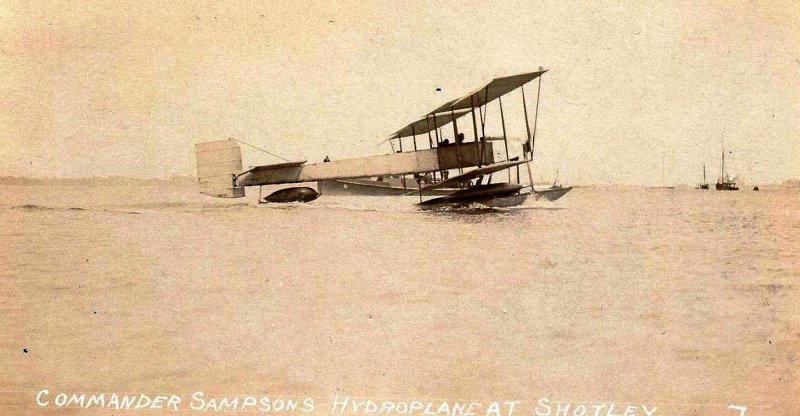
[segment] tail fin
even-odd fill
[[[199,192],[205,195],[224,198],[239,198],[245,196],[244,187],[237,187],[235,183],[235,175],[242,171],[242,162],[241,149],[236,141],[229,139],[195,144],[198,184]]]

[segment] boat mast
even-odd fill
[[[725,172],[725,153],[724,138],[723,136],[722,143],[722,151],[721,174],[721,178],[720,182],[723,183],[726,181]]]

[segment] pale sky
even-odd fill
[[[235,137],[291,159],[319,161],[326,155],[336,159],[389,152],[380,140],[446,101],[462,95],[497,77],[545,68],[537,130],[536,176],[552,177],[558,168],[563,183],[692,184],[700,181],[704,162],[711,182],[718,174],[722,139],[729,151],[729,170],[752,184],[800,178],[800,7],[790,2],[609,2],[474,2],[466,1],[342,3],[280,2],[120,2],[116,1],[54,2],[3,2],[0,6],[0,176],[128,176],[155,177],[195,174],[193,143]],[[508,96],[511,136],[524,137],[519,93]],[[246,166],[274,162],[268,155],[244,149]],[[498,117],[496,108],[490,106],[488,119]],[[462,130],[471,131],[471,122],[464,118]]]

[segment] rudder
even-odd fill
[[[235,175],[242,172],[242,159],[240,145],[233,139],[199,143],[195,145],[198,187],[200,194],[224,198],[239,198],[245,196],[244,187],[235,187]]]

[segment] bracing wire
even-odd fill
[[[235,138],[230,138],[240,143],[251,147],[255,149],[263,152],[273,156],[286,162],[290,162],[291,161],[278,155],[256,146],[243,141]]]

